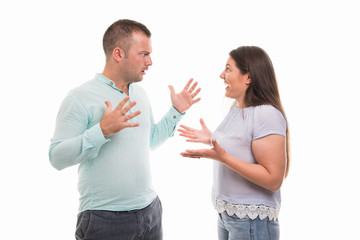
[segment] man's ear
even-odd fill
[[[120,62],[125,58],[125,53],[121,48],[117,47],[115,49],[114,47],[113,53],[112,55],[115,61]]]

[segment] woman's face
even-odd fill
[[[238,68],[237,69],[236,63],[233,58],[229,57],[226,64],[225,70],[221,73],[220,78],[224,79],[224,82],[226,86],[225,89],[225,96],[230,98],[235,99],[239,102],[237,103],[243,103],[244,97],[245,99],[245,94],[249,84],[250,84],[250,80],[249,73],[243,74],[242,74]]]

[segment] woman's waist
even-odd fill
[[[225,200],[212,194],[212,202],[214,207],[218,213],[226,212],[229,216],[235,215],[239,217],[240,219],[246,216],[254,220],[257,216],[262,220],[268,217],[270,221],[273,220],[278,220],[280,209],[280,203],[265,201],[258,200],[254,201],[238,200],[234,202],[228,201]]]

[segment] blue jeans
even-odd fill
[[[119,211],[87,210],[78,214],[77,226],[75,236],[77,240],[134,240],[132,239],[141,240],[162,240],[162,206],[159,198],[157,197],[150,205],[140,210],[128,211]]]
[[[252,220],[247,216],[241,219],[236,216],[237,215],[230,216],[225,212],[219,213],[218,224],[218,239],[221,240],[279,240],[280,236],[279,223],[278,221],[270,221],[268,217],[263,220],[261,220],[257,217],[256,219]]]

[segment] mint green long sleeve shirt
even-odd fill
[[[173,136],[176,126],[182,115],[172,106],[168,112],[159,122],[155,124],[149,100],[144,90],[136,84],[129,84],[129,92],[130,100],[138,103],[129,111],[133,112],[140,110],[141,114],[128,121],[140,123],[140,127],[126,128],[108,138],[104,138],[102,131],[99,124],[106,108],[105,101],[111,101],[113,108],[127,95],[120,90],[116,88],[114,82],[108,79],[101,74],[96,74],[95,78],[70,91],[61,105],[56,121],[55,133],[51,141],[49,152],[49,158],[52,165],[59,170],[78,164],[78,189],[80,196],[80,202],[79,211],[94,210],[125,211],[144,208],[152,202],[157,196],[152,186],[149,162],[149,151],[160,145],[169,137]]]

